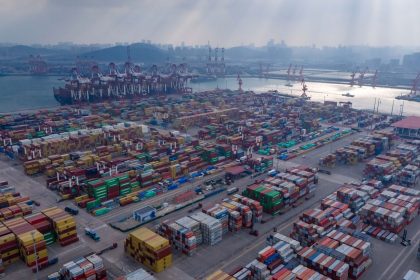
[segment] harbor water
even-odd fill
[[[420,103],[393,99],[402,94],[408,94],[408,90],[381,87],[373,88],[369,86],[359,87],[360,86],[350,87],[349,85],[341,84],[307,82],[308,90],[307,94],[310,96],[312,101],[351,101],[354,109],[373,109],[375,104],[379,104],[379,112],[388,113],[399,114],[403,104],[403,115],[416,115],[420,116]],[[11,112],[42,108],[51,108],[59,105],[53,97],[52,88],[64,85],[64,81],[60,81],[58,76],[4,76],[0,78],[0,112]],[[300,82],[294,83],[292,87],[286,86],[287,81],[275,79],[243,78],[243,89],[258,92],[262,92],[270,90],[277,90],[282,93],[292,94],[297,96],[302,94]],[[238,84],[236,78],[217,79],[219,80],[191,84],[194,91],[210,90],[218,88],[238,89]],[[342,94],[349,93],[355,97],[342,96]]]

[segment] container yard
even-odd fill
[[[125,242],[124,246],[125,252],[132,257],[137,261],[143,264],[147,267],[151,269],[155,272],[160,272],[172,265],[172,258],[171,247],[168,240],[153,232],[145,228],[141,228],[137,230],[130,233]]]
[[[213,1],[209,0],[141,1],[78,1],[77,5],[56,1],[25,0],[32,9],[23,9],[19,1],[8,1],[0,15],[0,279],[101,280],[420,280],[420,36],[420,2],[380,1],[322,1]]]
[[[375,116],[338,104],[312,102],[306,99],[269,92],[261,94],[222,90],[175,94],[158,98],[152,95],[128,100],[109,100],[90,104],[82,102],[76,107],[67,106],[52,110],[2,115],[0,119],[1,168],[0,175],[0,211],[2,255],[1,271],[8,277],[32,277],[36,274],[55,279],[169,279],[390,279],[396,275],[403,277],[408,270],[415,270],[417,263],[420,194],[418,186],[420,146],[419,140],[399,138],[392,129],[372,130],[372,123],[366,126],[359,124],[364,120],[378,121],[391,120],[386,116]],[[397,268],[384,278],[382,264]],[[408,241],[412,244],[405,247],[400,244],[405,233]],[[393,260],[391,255],[399,255],[404,263]]]

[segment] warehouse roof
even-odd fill
[[[420,117],[412,116],[411,116],[392,124],[393,127],[401,128],[414,129],[420,129]]]
[[[226,168],[225,172],[233,175],[238,175],[244,172],[245,171],[244,167],[240,166],[236,166],[232,167]]]

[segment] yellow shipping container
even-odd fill
[[[75,227],[76,227],[76,225],[75,221],[71,221],[73,222],[66,223],[61,225],[55,228],[57,228],[57,233],[59,233],[59,234],[64,231],[70,228]]]
[[[77,203],[89,197],[87,194],[86,195],[82,195],[75,198],[74,199],[75,202]]]
[[[75,224],[74,218],[71,216],[63,216],[63,217],[59,219],[55,219],[54,222],[54,227],[57,228],[66,228],[63,226],[70,224]]]
[[[157,273],[164,271],[164,270],[172,265],[172,254],[171,254],[157,261],[152,264],[146,261],[143,263]]]
[[[7,234],[3,236],[0,237],[0,244],[2,244],[12,241],[16,240],[16,236],[12,233],[8,233],[10,234]]]
[[[169,245],[169,241],[161,236],[146,228],[140,228],[130,233],[130,237],[133,238],[133,241],[138,243],[143,244],[148,248],[154,251],[160,250],[161,249]]]
[[[19,261],[20,257],[18,256],[13,258],[6,260],[8,261],[3,261],[4,266],[5,265],[9,265],[18,261]]]
[[[46,176],[51,177],[55,175],[56,173],[57,172],[53,169],[46,169],[44,173]]]
[[[44,240],[44,236],[40,232],[36,230],[33,230],[28,232],[20,234],[17,237],[21,245],[26,246],[33,244],[35,242],[39,242]],[[32,234],[32,233],[34,233],[33,237]]]
[[[34,254],[30,254],[32,255],[23,256],[25,260],[26,263],[30,263],[35,262],[36,258],[36,255]],[[37,251],[38,259],[40,259],[48,257],[48,254],[47,249],[42,249],[44,250]]]
[[[19,249],[17,248],[15,249],[4,252],[1,255],[0,253],[0,258],[3,259],[9,256],[19,253]]]
[[[168,163],[169,161],[169,156],[163,156],[165,157],[161,157],[160,160],[162,163]]]
[[[55,206],[54,207],[48,208],[43,210],[42,213],[48,216],[52,215],[59,212],[64,211],[59,208]]]
[[[68,154],[62,154],[61,156],[64,161],[69,160],[70,160],[70,155]]]
[[[63,239],[70,236],[78,234],[77,233],[77,231],[76,230],[72,230],[72,231],[60,234],[58,236],[59,239]]]

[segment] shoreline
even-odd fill
[[[332,78],[315,78],[308,76],[310,77],[306,77],[306,82],[311,83],[322,83],[331,84],[350,85],[348,80],[340,79],[341,78],[336,79]],[[61,74],[47,74],[35,75],[28,73],[0,73],[0,78],[5,77],[36,77],[34,78],[41,77],[64,77],[67,75]],[[250,78],[264,80],[270,79],[274,80],[278,80],[287,81],[287,77],[280,74],[281,75],[272,74],[266,75],[268,76],[263,78],[258,75],[244,75],[240,77],[245,78]],[[410,85],[385,85],[377,84],[375,88],[386,88],[393,89],[410,90]],[[235,79],[237,77],[234,75],[227,75],[224,77],[217,78],[220,79],[231,79],[231,78]],[[366,85],[363,87],[371,87],[371,85]],[[195,84],[206,83],[205,81]],[[353,87],[359,87],[357,84]]]
[[[4,111],[0,110],[0,114],[12,114],[29,113],[41,110],[56,110],[62,106],[57,102],[55,105],[45,106],[42,105],[30,108],[24,108],[16,110],[8,110],[7,111],[7,106]],[[270,77],[268,79],[255,77],[250,75],[244,77],[247,78],[261,80],[267,80],[269,79],[279,81],[283,81],[285,80],[279,77],[274,78]],[[320,82],[308,81],[308,83],[314,83],[332,85],[336,84],[337,85],[346,85],[346,83],[340,83],[329,81]],[[294,93],[281,90],[283,91],[277,91],[281,94],[297,97],[299,96],[299,93]],[[397,87],[383,86],[378,86],[375,88],[379,90],[384,89],[401,89]],[[328,94],[328,91],[323,92],[313,91],[308,90],[308,93],[317,94]],[[267,92],[264,90],[260,90],[256,89],[258,90],[253,90],[254,92],[258,93]],[[206,82],[201,83],[197,83],[205,87],[209,84]],[[194,92],[205,91],[207,89],[201,89],[197,88]],[[358,108],[358,110],[363,110],[368,111],[372,109],[367,108]],[[220,78],[221,80],[226,79],[235,79],[228,76],[224,78]],[[384,111],[380,114],[390,115],[388,112]],[[322,101],[311,99],[312,102],[322,102]],[[419,115],[412,112],[407,115]],[[388,99],[396,100],[396,96]],[[335,101],[339,102],[339,100],[328,100],[331,101]],[[207,90],[214,90],[217,88],[215,87],[212,89]],[[294,90],[300,92],[297,88]],[[407,101],[414,103],[416,101]],[[352,100],[347,100],[353,103]],[[360,87],[356,86],[355,89]],[[228,89],[231,90],[236,90],[234,89]],[[398,110],[396,107],[396,111]]]
[[[0,116],[3,115],[8,115],[29,113],[33,113],[42,110],[56,110],[61,107],[67,107],[71,108],[75,106],[76,105],[63,105],[57,104],[56,106],[42,107],[35,108],[31,108],[19,110],[4,112],[0,112]],[[278,91],[276,92],[271,92],[277,94],[281,96],[292,98],[299,98],[299,95],[295,95]],[[363,108],[360,109],[352,108],[359,111],[369,112],[372,113],[373,109]],[[390,116],[394,115],[398,115],[396,114],[392,114],[384,112],[378,112],[377,114]],[[309,102],[324,103],[321,101],[317,101],[309,99],[306,101]],[[91,104],[83,104],[83,106],[88,106]],[[265,92],[255,92],[256,94],[263,93]],[[192,93],[196,93],[201,91],[196,91]],[[102,102],[98,102],[96,103],[91,103],[94,104],[100,103]],[[217,90],[216,88],[212,90]],[[227,89],[231,91],[233,90],[229,89]],[[266,91],[269,92],[271,91]]]
[[[310,77],[306,77],[304,82],[311,83],[319,83],[332,84],[347,85],[350,87],[349,81],[344,81],[341,79],[334,80],[326,78],[325,79],[319,78],[321,79],[314,79]],[[287,77],[273,75],[273,76],[268,75],[267,78],[262,78],[257,75],[243,75],[245,76],[241,76],[241,78],[252,78],[257,79],[266,80],[270,79],[275,80],[287,81]],[[393,89],[410,90],[410,86],[398,85],[395,86],[391,85],[385,85],[377,84],[375,88],[386,88]],[[224,77],[227,78],[237,78],[233,75],[228,75]],[[354,84],[353,88],[358,88],[359,86]],[[373,87],[370,85],[366,85],[362,87]],[[301,83],[298,80],[297,83]],[[225,79],[223,78],[218,78],[221,79]]]

